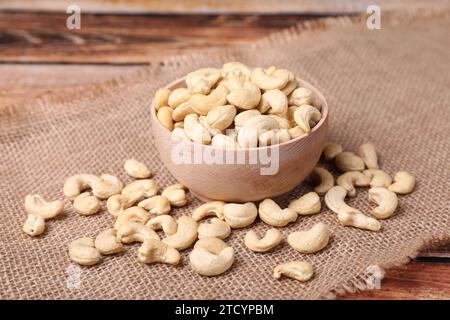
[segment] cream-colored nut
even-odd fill
[[[400,171],[395,174],[394,178],[394,182],[393,184],[389,186],[389,190],[399,194],[407,194],[413,191],[416,181],[415,177],[411,174],[405,171]]]
[[[176,249],[171,247],[163,242],[155,239],[146,239],[138,250],[138,260],[143,263],[147,264],[156,263],[162,263],[174,265],[178,264],[181,258],[180,253]]]
[[[354,212],[344,210],[338,213],[338,219],[343,226],[348,226],[355,227],[361,229],[373,231],[379,231],[381,228],[381,223],[377,220],[362,213],[358,211]]]
[[[398,199],[396,193],[385,188],[381,187],[374,187],[368,190],[369,200],[370,200],[378,204],[378,206],[372,210],[372,214],[379,219],[386,219],[391,217],[394,213],[398,205]]]
[[[311,215],[317,213],[319,213],[321,209],[321,204],[319,195],[315,192],[308,192],[302,196],[290,202],[288,207],[292,209],[298,213],[300,215]]]
[[[168,104],[171,108],[175,109],[176,108],[183,103],[187,101],[191,98],[192,94],[190,90],[186,88],[178,88],[174,90],[173,90],[169,96],[168,100]]]
[[[239,108],[248,110],[256,107],[261,99],[261,91],[256,85],[251,82],[247,81],[242,86],[242,88],[237,88],[230,91],[226,97],[228,102],[233,105]]]
[[[290,121],[286,118],[281,116],[273,115],[268,115],[277,121],[280,129],[289,129],[291,128],[291,124]]]
[[[275,129],[279,129],[279,124],[274,118],[267,115],[260,115],[251,118],[245,123],[239,131],[237,139],[239,146],[243,148],[252,148],[257,147],[258,143],[258,139],[260,135],[269,130]]]
[[[370,184],[371,187],[381,187],[388,188],[392,183],[392,179],[390,175],[383,171],[379,169],[367,169],[362,172],[366,175],[371,179]]]
[[[35,194],[33,195],[27,195],[25,198],[25,203],[24,205],[26,213],[40,216],[46,220],[51,219],[62,213],[64,210],[64,203],[60,200],[50,201],[48,202],[39,195]]]
[[[163,107],[161,107],[157,112],[157,117],[160,122],[164,127],[170,131],[174,130],[173,129],[174,124],[172,116],[173,110],[171,107],[165,106]]]
[[[143,200],[138,203],[138,207],[140,207],[148,211],[152,214],[160,215],[164,215],[169,213],[171,209],[170,200],[166,197],[161,195],[157,195]]]
[[[218,238],[206,238],[198,240],[189,256],[191,268],[198,274],[206,276],[215,276],[226,272],[232,265],[234,261],[234,249]]]
[[[288,132],[292,140],[298,137],[302,136],[306,134],[299,126],[295,126],[292,128],[288,129]]]
[[[175,207],[181,207],[186,205],[187,203],[187,198],[185,189],[187,188],[181,184],[175,184],[167,187],[163,190],[161,194],[165,197],[169,199],[171,205]]]
[[[172,90],[161,88],[157,90],[154,97],[154,103],[156,111],[158,111],[161,107],[166,106],[168,106],[168,100]]]
[[[146,226],[148,226],[154,230],[160,230],[162,229],[165,235],[168,236],[175,234],[177,230],[177,224],[173,217],[169,215],[161,215],[150,219],[146,224]]]
[[[136,197],[133,199],[129,199],[128,197],[121,194],[111,196],[107,201],[106,204],[107,209],[109,213],[116,217],[120,215],[124,212],[124,210],[134,205],[141,198],[141,194],[136,194]]]
[[[178,141],[191,142],[191,140],[184,130],[184,128],[174,128],[174,129],[171,134],[171,137],[172,141]]]
[[[83,237],[72,241],[69,245],[69,253],[70,259],[78,264],[83,265],[93,265],[99,262],[101,258],[101,254],[95,247],[94,239],[87,237]]]
[[[258,140],[259,146],[266,146],[284,143],[290,140],[290,135],[287,129],[276,129],[274,130],[270,130],[263,133],[259,136]]]
[[[334,186],[334,178],[332,174],[327,170],[324,168],[320,167],[316,167],[313,171],[311,177],[313,181],[316,185],[313,190],[320,195],[323,195]]]
[[[188,216],[181,216],[177,221],[177,232],[172,235],[166,237],[162,241],[168,245],[178,250],[183,250],[189,248],[196,240],[198,235],[197,231],[198,225],[196,221],[192,218]]]
[[[100,180],[98,176],[90,174],[78,174],[68,178],[65,182],[63,187],[64,195],[72,200],[82,192],[82,191],[93,187],[94,183]]]
[[[223,210],[223,217],[226,222],[233,228],[243,228],[253,223],[258,215],[258,210],[254,203],[248,202],[243,204],[233,203],[228,203],[224,205]]]
[[[302,253],[315,253],[321,250],[326,247],[329,241],[330,235],[330,231],[327,225],[323,223],[318,223],[308,230],[294,232],[290,234],[287,239],[288,244],[294,249]]]
[[[141,162],[134,159],[129,159],[125,161],[124,165],[124,169],[128,175],[134,178],[140,179],[144,179],[148,178],[151,174],[151,172],[145,164]]]
[[[251,73],[251,81],[261,89],[265,90],[280,89],[286,86],[289,80],[289,73],[284,73],[277,76],[267,74],[263,68],[254,68]]]
[[[198,230],[198,237],[199,239],[206,238],[215,238],[224,239],[228,237],[231,233],[231,229],[229,224],[218,218],[212,218],[210,223],[203,223],[199,225]]]
[[[235,137],[227,136],[228,135],[218,134],[220,135],[215,135],[212,139],[211,144],[213,148],[220,149],[224,149],[235,150],[240,148],[237,142]]]
[[[323,151],[324,160],[329,161],[333,160],[336,156],[342,152],[343,152],[343,147],[339,144],[330,142],[328,143],[327,143]]]
[[[289,105],[301,106],[302,105],[312,105],[313,103],[313,94],[311,90],[307,88],[303,87],[301,87],[294,90],[289,97],[288,101]]]
[[[298,106],[288,106],[286,117],[291,124],[291,126],[296,126],[295,120],[294,117],[295,112],[298,108]]]
[[[117,238],[123,243],[127,244],[137,242],[143,242],[147,239],[153,239],[160,240],[158,234],[150,227],[141,223],[129,221],[120,226],[120,227],[117,231]]]
[[[311,264],[305,261],[294,261],[286,263],[276,266],[274,269],[273,277],[276,279],[280,279],[282,275],[291,278],[295,279],[302,282],[305,282],[311,279],[314,273],[313,268]]]
[[[219,69],[211,68],[203,68],[196,70],[187,74],[185,79],[187,88],[193,93],[208,94],[211,90],[211,89],[218,81],[221,77],[221,72]]]
[[[244,64],[240,62],[239,62],[234,61],[223,64],[222,69],[226,77],[227,76],[234,75],[237,73],[242,74],[248,76],[250,76],[251,72],[250,68]]]
[[[174,130],[172,132],[176,129],[179,128],[183,129],[184,127],[184,117],[182,121],[174,122]]]
[[[224,210],[225,202],[219,201],[212,201],[203,204],[196,208],[192,214],[192,218],[197,221],[199,221],[209,216],[215,216],[221,219],[224,219]]]
[[[118,230],[121,226],[128,222],[135,222],[139,223],[144,224],[150,219],[150,215],[147,211],[142,208],[135,206],[128,208],[120,215],[117,218],[114,225],[114,229]]]
[[[271,66],[265,69],[264,68],[264,72],[268,75],[271,75],[277,70],[275,66]]]
[[[343,172],[352,171],[361,171],[365,169],[365,165],[362,159],[352,152],[346,151],[344,151],[340,153],[335,157],[335,163],[338,169]]]
[[[109,174],[103,174],[100,176],[100,180],[93,182],[92,189],[93,195],[100,199],[107,199],[113,195],[120,194],[123,188],[123,184],[121,180],[117,177]]]
[[[295,222],[298,216],[297,212],[290,208],[281,209],[277,203],[270,199],[264,199],[259,205],[259,210],[258,208],[260,218],[267,224],[276,227],[281,227],[285,226],[291,222]]]
[[[257,252],[266,252],[271,250],[281,243],[282,239],[282,233],[277,229],[273,228],[268,230],[267,230],[263,238],[259,239],[256,233],[252,230],[248,231],[244,238],[244,242],[247,248],[248,248],[252,251]]]
[[[293,79],[289,81],[284,88],[281,89],[282,92],[287,96],[288,96],[296,89],[298,85],[298,81],[295,79]]]
[[[159,188],[153,179],[143,179],[141,180],[137,180],[129,184],[123,188],[121,194],[131,199],[139,199],[136,202],[141,199],[150,197],[155,196],[158,192]]]
[[[294,115],[294,119],[296,123],[304,132],[309,133],[311,130],[311,123],[316,124],[320,121],[321,117],[321,114],[319,110],[314,107],[310,105],[301,105],[295,110]]]
[[[43,217],[39,215],[35,214],[28,214],[27,220],[25,222],[22,229],[25,233],[33,237],[42,234],[45,230],[45,221]]]
[[[206,120],[209,127],[215,128],[220,130],[224,130],[232,124],[237,111],[233,105],[227,105],[223,106],[220,106],[210,111],[207,116]]]
[[[349,171],[339,176],[336,180],[337,185],[344,187],[347,191],[347,195],[351,197],[357,196],[356,195],[356,191],[355,186],[362,187],[366,187],[370,185],[371,179],[370,177],[366,175],[359,171]]]
[[[359,157],[362,159],[368,169],[378,169],[379,167],[378,163],[378,159],[375,147],[373,144],[369,143],[365,143],[359,146],[358,153]]]
[[[343,187],[339,186],[334,186],[327,192],[324,199],[326,204],[329,209],[336,213],[338,213],[342,211],[353,212],[358,212],[360,211],[350,206],[345,203],[345,198],[347,194],[347,190]]]
[[[256,116],[257,116],[261,115],[260,111],[256,109],[249,109],[251,110],[246,110],[239,113],[235,116],[234,121],[235,127],[240,128],[250,119]]]
[[[288,108],[288,101],[286,95],[281,91],[277,89],[269,90],[262,94],[261,100],[259,103],[258,110],[262,113],[267,113],[281,116],[287,114]]]
[[[124,249],[120,239],[118,239],[116,230],[112,228],[109,228],[100,233],[95,239],[94,243],[95,247],[101,254],[106,255],[114,254],[122,252]]]
[[[172,119],[175,121],[183,121],[187,115],[192,114],[196,113],[195,112],[191,107],[189,101],[188,101],[181,104],[175,109],[173,110],[172,115]],[[174,126],[175,128],[175,123]]]
[[[198,115],[194,114],[190,114],[185,117],[184,124],[184,130],[186,134],[192,141],[197,142],[203,144],[209,144],[211,141],[211,134],[208,129],[203,126],[199,121]]]
[[[269,73],[269,75],[281,78],[288,77],[288,81],[294,80],[295,79],[295,75],[290,71],[286,69],[278,69],[275,67],[274,66],[274,70]]]
[[[228,90],[224,85],[219,85],[216,89],[212,90],[209,95],[199,94],[193,94],[189,101],[191,107],[197,114],[202,115],[207,115],[210,111],[219,106],[227,105],[227,98]]]
[[[101,208],[101,203],[99,199],[97,197],[93,196],[88,192],[85,192],[76,197],[73,203],[73,207],[76,212],[82,215],[91,215],[95,214],[99,212]]]

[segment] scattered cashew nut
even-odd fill
[[[314,191],[320,195],[323,195],[329,191],[334,185],[334,178],[332,174],[327,170],[321,167],[317,167],[313,169],[312,176],[313,182],[318,181],[318,183],[313,189]]]
[[[138,203],[138,207],[140,207],[148,211],[153,214],[160,215],[164,215],[169,213],[171,209],[170,200],[166,197],[161,195],[157,195],[144,200],[143,200]]]
[[[300,215],[311,215],[317,213],[319,213],[321,209],[321,204],[319,195],[315,192],[308,192],[302,196],[290,202],[288,207],[292,209],[298,213]]]
[[[392,183],[392,179],[390,175],[383,171],[379,169],[367,169],[362,172],[366,175],[371,179],[370,184],[371,187],[383,187],[388,188]]]
[[[96,213],[98,213],[101,208],[101,203],[99,199],[97,197],[93,196],[88,192],[85,192],[80,194],[80,195],[76,197],[73,203],[73,207],[76,212],[82,215],[92,215]]]
[[[203,223],[199,225],[198,230],[198,239],[216,237],[214,238],[224,239],[228,237],[231,233],[231,229],[229,224],[218,218],[212,218],[210,223]]]
[[[138,250],[138,260],[143,263],[147,264],[156,263],[162,263],[174,265],[178,264],[181,258],[180,253],[176,249],[171,247],[163,242],[155,239],[146,239]]]
[[[33,237],[42,234],[45,230],[45,221],[43,217],[39,215],[35,214],[28,214],[27,220],[25,222],[22,229],[25,233]]]
[[[379,219],[386,219],[391,217],[394,213],[398,205],[398,199],[396,193],[385,188],[381,187],[374,187],[368,190],[369,200],[370,200],[378,204],[378,206],[372,210],[372,214]]]
[[[415,177],[411,174],[405,171],[400,171],[395,174],[394,178],[394,182],[393,184],[389,186],[389,190],[399,194],[407,194],[413,191],[416,182],[415,181]]]
[[[123,188],[123,184],[120,179],[115,176],[108,174],[101,174],[100,179],[95,181],[92,186],[93,195],[100,199],[107,199],[113,195],[120,194]]]
[[[308,230],[294,232],[290,234],[287,239],[288,244],[294,249],[302,253],[315,253],[321,250],[326,247],[329,241],[330,235],[330,231],[327,225],[323,223],[318,223]]]
[[[148,178],[151,174],[151,172],[145,164],[141,162],[134,159],[129,159],[125,161],[124,165],[124,169],[128,175],[134,178],[140,179],[144,179]]]
[[[175,184],[167,187],[162,191],[161,195],[169,199],[171,205],[175,207],[181,207],[187,204],[187,198],[185,188],[182,184]]]
[[[77,196],[83,191],[89,188],[92,189],[95,182],[99,181],[101,179],[97,176],[92,174],[78,174],[73,176],[72,176],[67,179],[64,184],[63,191],[65,196],[71,199],[73,199]]]
[[[326,161],[330,161],[334,159],[336,156],[342,152],[343,152],[343,147],[339,144],[330,142],[328,143],[327,143],[323,151],[324,158]]]
[[[95,239],[94,243],[95,247],[101,254],[106,255],[114,254],[122,252],[124,250],[123,246],[121,242],[117,236],[116,230],[112,228],[109,228],[100,233]]]
[[[244,242],[247,247],[252,251],[257,252],[265,252],[269,251],[274,248],[281,243],[282,239],[282,233],[277,229],[273,228],[268,230],[267,230],[263,238],[259,239],[256,233],[252,230],[248,231],[244,238]]]
[[[253,202],[248,202],[243,204],[233,203],[228,203],[224,205],[223,210],[223,216],[227,224],[234,228],[243,228],[253,223],[258,215],[258,211],[256,206]]]
[[[281,227],[285,226],[291,222],[296,222],[298,215],[296,211],[290,208],[281,209],[276,202],[270,199],[264,199],[259,205],[258,209],[260,218],[266,223],[272,226],[277,227]]]
[[[338,169],[343,172],[352,171],[360,171],[364,170],[365,166],[365,165],[362,159],[352,152],[348,151],[344,151],[340,153],[335,157],[335,163]]]
[[[193,270],[200,275],[209,276],[215,276],[226,272],[232,265],[234,261],[234,249],[218,238],[205,238],[197,241],[189,256],[190,264]]]
[[[131,199],[139,199],[151,197],[156,195],[159,189],[157,185],[154,180],[150,179],[143,179],[141,180],[137,180],[129,184],[123,188],[121,194]]]
[[[25,198],[25,203],[24,205],[26,213],[41,216],[44,220],[48,220],[54,218],[60,214],[64,211],[64,203],[60,200],[51,201],[47,202],[42,196],[35,194],[33,195],[27,195]]]
[[[161,240],[168,245],[178,250],[183,250],[189,248],[196,240],[198,235],[197,231],[198,225],[196,221],[192,218],[188,216],[181,216],[177,221],[177,232]]]
[[[81,265],[93,265],[99,262],[101,258],[100,252],[96,249],[94,239],[87,237],[83,237],[72,241],[69,245],[69,255],[71,260]]]
[[[212,201],[203,204],[196,208],[192,214],[192,218],[196,221],[199,221],[209,216],[215,216],[221,219],[224,219],[224,210],[225,202],[219,201]]]
[[[129,208],[128,208],[120,215],[117,218],[114,225],[114,229],[118,230],[123,225],[128,222],[135,222],[139,223],[144,224],[150,219],[150,215],[147,211],[140,207],[134,206]]]
[[[172,216],[168,215],[161,215],[150,219],[146,224],[146,226],[148,226],[154,230],[158,230],[162,229],[166,236],[169,236],[175,234],[177,230],[177,223]]]
[[[305,282],[311,279],[314,273],[313,268],[311,264],[305,261],[294,261],[282,264],[275,266],[273,276],[275,279],[280,279],[282,275],[295,279],[302,282]]]
[[[150,227],[146,225],[136,222],[128,221],[120,226],[120,227],[117,231],[117,238],[123,243],[129,244],[135,242],[143,242],[147,239],[153,239],[160,240],[158,234]]]
[[[349,171],[345,173],[344,173],[337,178],[336,181],[337,185],[344,187],[347,191],[347,195],[351,197],[357,196],[356,195],[355,185],[356,186],[361,187],[365,187],[370,185],[371,179],[370,177],[366,175],[359,171]]]
[[[369,143],[365,143],[359,146],[358,153],[359,157],[363,160],[367,168],[372,169],[378,169],[379,167],[378,163],[378,159],[375,147],[373,144]]]

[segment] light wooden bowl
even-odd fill
[[[173,148],[180,143],[171,139],[171,132],[164,127],[157,118],[154,104],[151,105],[151,122],[154,139],[161,158],[165,165],[171,173],[180,183],[184,185],[198,198],[203,201],[218,200],[229,202],[238,202],[257,201],[267,198],[273,198],[288,192],[301,183],[310,173],[317,163],[327,140],[328,122],[328,107],[324,96],[312,85],[298,78],[300,86],[308,88],[313,92],[315,101],[321,105],[322,118],[309,134],[301,136],[279,145],[264,147],[265,151],[272,151],[267,149],[279,148],[279,171],[273,175],[261,175],[260,169],[268,166],[260,164],[249,164],[247,160],[245,164],[179,164],[173,161],[171,156]],[[192,142],[188,143],[184,142],[189,155],[192,156],[194,149],[204,151],[217,152],[209,145],[203,145]],[[173,89],[184,86],[184,78],[177,80],[166,86],[166,88]],[[236,158],[238,152],[245,153],[247,159],[250,152],[261,148],[256,148],[238,151],[229,150]]]

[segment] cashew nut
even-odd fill
[[[181,216],[177,221],[177,232],[161,240],[168,245],[178,250],[183,250],[188,248],[194,243],[197,238],[198,233],[197,232],[198,225],[196,221],[192,218],[188,216]]]
[[[177,207],[181,207],[187,204],[187,198],[185,188],[182,184],[175,184],[167,187],[163,190],[161,194],[165,197],[169,199],[171,205]]]
[[[281,89],[282,92],[287,96],[288,96],[296,89],[298,85],[298,81],[295,79],[293,79],[289,81],[284,88]]]
[[[257,147],[258,141],[259,136],[266,131],[273,129],[278,129],[279,125],[277,121],[273,118],[267,115],[260,115],[251,118],[247,121],[245,123],[239,131],[238,134],[237,140],[240,147],[247,148]]]
[[[120,215],[117,218],[114,225],[114,229],[118,230],[121,226],[130,221],[139,223],[144,224],[150,219],[150,215],[147,211],[142,208],[135,206],[128,208]]]
[[[177,224],[173,217],[169,215],[161,215],[150,219],[146,224],[146,226],[148,226],[154,230],[158,230],[162,229],[166,236],[172,235],[176,233],[177,229]]]
[[[192,94],[189,89],[185,88],[178,88],[174,90],[173,90],[169,96],[168,100],[168,104],[171,108],[175,109],[180,105],[190,99]]]
[[[332,160],[339,154],[343,151],[343,147],[339,144],[330,142],[328,143],[327,143],[323,151],[323,154],[326,161],[330,161]]]
[[[240,129],[248,120],[256,116],[261,115],[260,111],[256,109],[249,109],[251,110],[246,110],[239,113],[235,116],[234,121],[235,127]]]
[[[273,118],[278,122],[280,130],[281,129],[289,129],[291,128],[291,124],[289,120],[286,118],[282,116],[274,115],[268,115]]]
[[[271,114],[278,115],[283,115],[287,114],[288,106],[288,101],[286,95],[281,91],[277,89],[269,90],[262,94],[261,100],[259,103],[258,109],[262,114],[267,112]]]
[[[251,82],[247,81],[243,83],[241,88],[232,89],[226,98],[229,103],[239,108],[248,110],[256,107],[261,99],[261,92],[259,88]]]
[[[215,276],[223,273],[231,267],[234,261],[234,249],[218,238],[205,238],[197,241],[189,256],[190,264],[193,270],[200,275],[209,276]]]
[[[313,190],[320,195],[323,195],[329,191],[334,185],[334,178],[332,174],[327,170],[324,168],[320,167],[316,167],[313,171],[311,176],[313,181],[314,182],[318,181],[318,183],[314,188]]]
[[[203,223],[199,225],[198,230],[198,239],[216,237],[214,238],[224,239],[228,237],[231,233],[231,229],[229,224],[218,218],[212,218],[210,223]]]
[[[235,137],[220,134],[213,136],[211,143],[212,148],[220,149],[224,149],[235,150],[240,148],[235,138]]]
[[[141,201],[138,203],[138,207],[140,207],[148,211],[153,214],[160,215],[164,215],[169,213],[171,209],[171,207],[169,199],[165,196],[157,195]]]
[[[394,178],[394,182],[393,184],[389,186],[389,190],[399,194],[407,194],[413,191],[413,190],[415,186],[415,177],[411,174],[405,171],[400,171],[395,174]]]
[[[73,199],[77,196],[84,190],[88,189],[88,188],[92,189],[95,182],[99,181],[100,179],[98,176],[90,174],[79,174],[72,176],[67,179],[64,184],[63,191],[65,196],[71,199]]]
[[[94,239],[87,237],[83,237],[72,241],[69,245],[69,255],[71,260],[81,265],[93,265],[99,262],[101,258],[101,254],[95,247]]]
[[[173,129],[174,122],[173,121],[172,115],[174,110],[170,107],[166,106],[162,107],[157,111],[157,117],[160,122],[164,127],[170,131],[174,130]]]
[[[199,118],[197,114],[190,114],[185,117],[184,124],[184,130],[186,134],[192,141],[197,142],[203,144],[209,144],[211,141],[211,134],[208,129],[203,126],[199,121]]]
[[[392,179],[390,175],[383,171],[379,169],[367,169],[362,172],[366,175],[371,179],[370,184],[371,187],[381,187],[388,188],[392,183]]]
[[[282,264],[275,267],[273,275],[274,279],[280,279],[282,275],[298,280],[298,281],[305,282],[312,278],[314,273],[313,268],[311,264],[305,261],[293,261],[286,263]]]
[[[233,105],[227,105],[223,106],[220,106],[208,112],[206,120],[209,127],[214,128],[221,130],[225,130],[227,128],[232,124],[237,111]]]
[[[254,68],[251,73],[251,81],[259,87],[259,88],[264,90],[281,89],[286,86],[289,80],[289,73],[283,73],[277,76],[267,74],[263,68]]]
[[[394,213],[398,205],[398,199],[396,193],[385,188],[381,187],[374,187],[368,190],[369,200],[370,200],[378,204],[378,206],[372,210],[372,214],[379,219],[386,219],[391,217]]]
[[[174,128],[174,129],[171,134],[173,142],[174,141],[178,141],[191,142],[191,140],[184,130],[184,128]]]
[[[221,219],[224,219],[224,210],[225,202],[219,201],[212,201],[203,204],[196,208],[192,214],[192,218],[196,221],[199,221],[204,218],[210,216],[215,216]]]
[[[368,176],[359,171],[349,171],[339,176],[336,181],[337,185],[344,187],[347,191],[347,195],[351,197],[357,196],[356,195],[356,191],[354,186],[363,187],[369,186],[372,179]]]
[[[287,129],[273,129],[275,130],[270,130],[263,133],[258,137],[259,146],[266,146],[280,144],[289,141],[291,137]]]
[[[207,115],[210,111],[219,106],[227,105],[227,98],[228,90],[224,85],[219,85],[216,89],[212,90],[210,94],[206,95],[202,94],[193,94],[189,101],[191,107],[197,114],[202,115]]]
[[[101,208],[101,203],[99,199],[97,197],[93,196],[88,192],[85,192],[76,197],[73,203],[73,207],[76,212],[82,215],[91,215],[97,213],[98,213]]]
[[[313,94],[311,90],[307,88],[303,87],[302,87],[295,89],[291,94],[288,101],[289,105],[301,106],[302,105],[312,105],[313,103]]]
[[[106,199],[116,194],[120,194],[123,188],[123,184],[120,179],[115,176],[107,174],[103,174],[100,176],[100,180],[95,181],[92,187],[93,195],[100,199]]]
[[[139,199],[151,197],[156,195],[159,189],[157,185],[154,180],[150,179],[143,179],[141,180],[137,180],[129,184],[123,188],[121,194],[125,196],[129,199]]]
[[[196,113],[195,112],[191,107],[189,101],[188,101],[181,104],[175,109],[173,110],[172,115],[172,119],[175,121],[183,121],[187,115],[192,114]],[[175,123],[174,126],[175,128]]]
[[[362,229],[373,231],[378,231],[381,229],[381,225],[379,221],[371,217],[367,216],[362,213],[358,211],[348,212],[350,211],[343,211],[338,213],[338,219],[342,225],[346,226],[350,226]]]
[[[302,231],[294,232],[289,235],[287,239],[289,245],[294,249],[302,253],[315,253],[321,250],[326,247],[329,241],[330,235],[330,231],[327,225],[323,223],[318,223],[308,230]]]
[[[171,93],[171,90],[162,88],[161,88],[156,91],[154,99],[154,103],[156,111],[158,111],[161,107],[166,106],[168,106],[168,99]]]
[[[35,194],[33,195],[27,195],[25,198],[25,202],[24,206],[27,213],[39,216],[46,220],[52,219],[64,211],[64,203],[60,200],[46,202],[40,195]]]
[[[123,243],[129,244],[135,242],[143,242],[147,239],[153,239],[160,240],[158,234],[150,227],[146,225],[136,222],[128,221],[120,226],[120,227],[117,231],[117,238]]]
[[[246,76],[250,76],[251,72],[250,68],[244,64],[239,62],[232,61],[227,63],[223,64],[222,69],[225,74],[225,76],[233,75],[237,73],[242,74]]]
[[[362,159],[352,152],[346,151],[344,151],[340,153],[335,157],[335,163],[338,169],[343,172],[352,171],[360,171],[364,170],[365,166],[365,165]]]
[[[220,70],[213,68],[202,68],[187,74],[185,79],[187,87],[190,90],[194,93],[207,94],[211,91],[211,89],[218,81],[221,77]]]
[[[301,105],[295,110],[294,115],[294,119],[296,123],[304,132],[308,133],[312,130],[310,124],[313,123],[314,125],[321,120],[321,115],[320,111],[316,108],[310,105]]]
[[[319,195],[315,192],[308,192],[302,196],[290,202],[288,207],[292,209],[298,213],[300,215],[309,215],[317,213],[319,213],[321,209],[321,204]]]
[[[114,195],[107,199],[106,206],[109,213],[116,217],[122,214],[124,210],[134,205],[141,197],[141,193],[137,194],[134,199],[130,199],[126,196],[121,194]]]
[[[233,228],[243,228],[253,223],[256,218],[258,213],[257,208],[253,202],[249,202],[242,204],[232,203],[228,203],[224,205],[223,210],[223,217],[228,224]]]
[[[277,227],[281,227],[285,226],[291,222],[295,222],[298,216],[297,212],[290,208],[281,209],[276,202],[270,199],[264,199],[259,205],[259,215],[261,219],[266,223],[273,226]]]
[[[149,177],[151,174],[151,172],[145,164],[134,159],[129,159],[125,161],[124,165],[124,169],[128,175],[129,175],[134,178],[140,179],[144,179]]]
[[[39,215],[35,214],[28,214],[27,220],[25,222],[22,229],[25,233],[33,237],[42,234],[45,230],[45,221],[43,217]]]
[[[269,251],[281,243],[282,239],[282,233],[277,229],[274,228],[267,230],[263,238],[259,239],[256,233],[252,230],[248,231],[244,238],[244,242],[247,247],[251,250],[255,252],[265,252]]]
[[[374,144],[369,143],[365,143],[359,146],[358,153],[359,157],[362,159],[368,169],[377,169],[379,168],[377,155]]]
[[[295,126],[295,127],[288,129],[288,132],[292,140],[303,135],[306,134],[299,126]]]
[[[122,252],[124,250],[121,241],[118,239],[117,234],[115,229],[109,228],[100,233],[96,238],[94,243],[95,247],[101,254],[106,255],[114,254]]]
[[[138,250],[138,260],[143,263],[147,264],[156,263],[162,263],[174,265],[178,264],[181,258],[180,253],[176,249],[171,247],[163,242],[155,239],[146,239]]]

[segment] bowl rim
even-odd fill
[[[318,123],[313,127],[309,133],[306,133],[300,136],[280,144],[258,147],[247,148],[237,149],[222,149],[214,148],[211,144],[207,145],[192,141],[184,141],[182,142],[193,146],[197,145],[210,148],[216,150],[224,150],[228,152],[234,151],[235,152],[262,150],[282,147],[295,143],[304,139],[316,133],[325,122],[328,117],[328,104],[326,99],[320,90],[308,82],[300,78],[296,77],[296,80],[302,85],[312,89],[313,93],[320,98],[323,102],[321,106],[321,110],[322,116]],[[154,99],[152,99],[150,107],[151,116],[155,119],[155,121],[160,128],[161,129],[166,131],[170,134],[172,133],[158,121],[156,114]],[[181,77],[171,82],[163,87],[165,89],[170,89],[174,86],[179,84],[180,82],[185,81],[185,77]],[[152,127],[154,124],[152,122]]]

